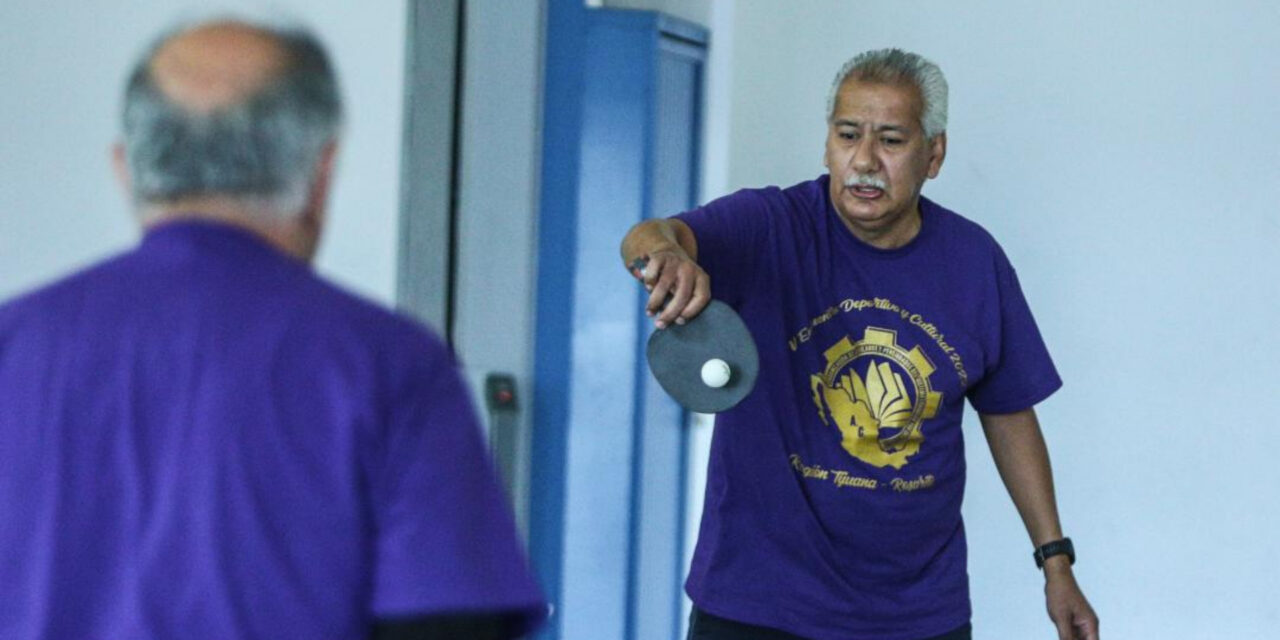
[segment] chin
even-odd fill
[[[847,207],[840,211],[841,216],[852,222],[874,225],[885,221],[888,216],[887,212],[884,208],[877,206],[873,207],[858,206],[854,207]]]

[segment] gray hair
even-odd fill
[[[843,83],[850,78],[874,83],[893,84],[910,84],[918,90],[923,102],[921,124],[926,138],[931,140],[946,130],[948,106],[948,84],[940,68],[934,63],[917,54],[893,48],[864,52],[847,61],[837,74],[828,95],[827,106],[828,119],[834,117],[838,91]]]
[[[124,95],[123,116],[124,144],[136,202],[161,203],[188,196],[215,195],[237,199],[278,217],[295,217],[305,207],[317,164],[325,147],[336,139],[343,115],[336,78],[322,45],[313,35],[299,28],[280,29],[251,25],[275,37],[287,53],[286,68],[263,88],[237,103],[205,113],[194,113],[169,99],[156,85],[150,69],[153,56],[170,39],[186,29],[174,29],[157,40],[141,58],[130,75]]]

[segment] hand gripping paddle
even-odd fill
[[[698,315],[682,324],[670,324],[667,328],[655,330],[650,336],[647,346],[647,358],[651,371],[662,387],[673,399],[691,411],[702,413],[718,413],[734,407],[752,391],[758,375],[759,365],[757,348],[745,324],[735,311],[725,303],[713,299]],[[634,271],[642,272],[648,261],[638,258],[630,265]]]

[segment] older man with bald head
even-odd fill
[[[290,256],[310,261],[318,245],[337,144],[341,107],[334,76],[318,43],[297,33],[275,33],[240,23],[224,22],[204,25],[162,40],[129,77],[124,108],[124,143],[114,147],[114,159],[118,175],[133,198],[143,225],[149,227],[180,219],[202,219],[247,228]]]
[[[138,247],[0,306],[0,636],[7,639],[118,638],[510,638],[525,632],[544,615],[545,604],[534,582],[449,349],[428,330],[319,280],[309,266],[321,236],[342,116],[336,80],[319,42],[305,33],[222,20],[168,33],[139,62],[126,87],[123,142],[114,149],[115,166],[146,233]]]

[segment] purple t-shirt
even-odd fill
[[[208,223],[170,223],[148,233],[139,248],[0,307],[0,638],[357,639],[367,637],[372,619],[450,612],[509,612],[534,625],[545,611],[452,356],[439,340],[418,325],[341,291],[245,231]]]
[[[713,295],[739,310],[760,351],[760,375],[754,392],[737,407],[716,417],[704,511],[687,589],[697,606],[713,614],[821,640],[915,640],[952,630],[970,619],[965,540],[961,516],[965,466],[961,418],[965,397],[981,413],[1010,413],[1034,406],[1061,385],[1007,258],[992,237],[976,224],[922,197],[920,234],[904,247],[884,251],[861,242],[846,229],[829,201],[827,176],[787,188],[746,189],[679,216],[696,234],[699,262],[710,275]]]

